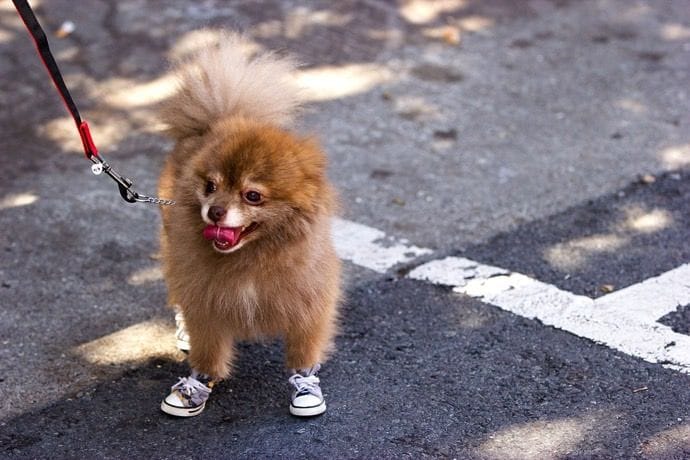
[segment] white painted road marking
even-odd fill
[[[342,259],[350,261],[357,265],[371,269],[380,273],[384,273],[396,265],[410,261],[422,255],[431,253],[433,251],[406,244],[404,240],[398,241],[386,236],[384,232],[364,225],[341,219],[333,219],[333,237],[337,253]]]
[[[670,328],[657,322],[664,315],[690,302],[690,264],[686,264],[661,275],[597,299],[574,294],[518,273],[508,272],[500,268],[480,264],[467,259],[451,257],[421,265],[409,273],[411,278],[449,286],[456,292],[478,298],[485,302],[530,319],[539,319],[542,323],[567,331],[653,363],[663,363],[690,374],[690,336],[677,333]]]
[[[591,340],[652,363],[660,363],[670,368],[690,374],[690,336],[674,332],[671,328],[657,322],[661,317],[690,302],[690,264],[686,264],[650,279],[596,299],[571,293],[519,273],[457,257],[449,257],[420,265],[409,273],[410,278],[453,287],[455,292],[478,298],[485,302],[527,318],[539,320],[543,323]],[[334,234],[337,250],[341,258],[383,274],[400,263],[405,263],[433,251],[393,240],[380,231],[360,224],[338,219],[334,223]]]

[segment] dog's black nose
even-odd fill
[[[207,214],[210,220],[216,223],[223,218],[223,217],[226,213],[226,211],[223,207],[219,206],[211,206],[209,209]]]

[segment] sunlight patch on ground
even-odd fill
[[[671,23],[669,24],[665,24],[661,29],[661,37],[666,40],[671,41],[681,40],[685,40],[690,38],[690,28],[680,23]]]
[[[586,438],[587,434],[599,424],[601,418],[611,418],[600,414],[593,414],[582,417],[571,417],[554,420],[541,420],[510,426],[493,434],[477,449],[483,458],[494,460],[543,460],[561,458],[577,448],[580,443]]]
[[[625,98],[617,101],[616,104],[618,107],[630,112],[637,114],[643,114],[647,112],[647,107],[640,102],[633,99]]]
[[[439,108],[422,97],[412,96],[399,96],[393,100],[393,105],[395,112],[403,118],[421,121],[429,121],[442,118],[442,114]]]
[[[38,132],[43,136],[57,144],[63,151],[83,153],[83,147],[73,119],[68,115],[53,119],[38,128]],[[125,118],[117,117],[110,117],[107,123],[101,123],[88,118],[91,134],[98,148],[108,150],[112,149],[114,145],[121,141],[129,133],[131,133],[131,126]]]
[[[38,196],[29,192],[25,193],[14,194],[8,195],[0,199],[0,210],[8,209],[18,207],[26,206],[32,204],[38,200]]]
[[[0,44],[4,44],[9,43],[11,42],[14,36],[14,35],[5,30],[0,30]]]
[[[680,425],[675,426],[650,436],[641,443],[640,450],[644,458],[654,459],[675,458],[681,458],[682,453],[690,450],[690,424],[685,423]]]
[[[8,1],[0,2],[0,13],[3,13],[2,22],[3,29],[0,32],[0,44],[9,43],[15,40],[20,41],[24,40],[31,41],[30,37],[26,30],[26,28],[13,3]],[[40,0],[30,0],[31,7],[35,10],[40,8],[44,2]]]
[[[310,101],[320,101],[331,100],[367,92],[378,85],[391,80],[392,74],[384,66],[372,64],[350,64],[342,66],[329,66],[303,70],[297,74],[297,84],[304,89],[306,99]]]
[[[312,10],[306,7],[297,7],[288,14],[284,22],[283,31],[285,37],[292,39],[296,39],[302,36],[310,27],[314,26],[341,27],[347,25],[352,19],[352,14],[341,14],[327,10]]]
[[[571,240],[566,242],[556,244],[545,250],[545,259],[553,266],[561,270],[566,271],[576,270],[583,266],[592,257],[604,253],[616,251],[629,242],[629,238],[613,234],[597,234]]]
[[[690,166],[690,144],[674,146],[663,149],[660,153],[660,158],[665,167],[669,169],[678,169],[684,167]]]
[[[586,265],[592,258],[619,250],[624,246],[631,243],[632,239],[641,234],[649,234],[662,231],[673,225],[674,221],[673,215],[669,211],[658,208],[650,209],[642,205],[630,205],[622,210],[624,215],[611,225],[611,232],[590,235],[551,245],[544,252],[544,258],[549,264],[558,269],[565,271],[577,270]]]
[[[148,82],[117,78],[110,79],[103,82],[88,79],[81,83],[88,89],[93,100],[99,101],[94,109],[82,113],[82,117],[88,121],[93,139],[99,151],[107,158],[109,153],[117,149],[118,143],[137,133],[158,133],[164,128],[158,116],[159,103],[171,95],[176,88],[176,81],[171,75],[167,74]],[[73,119],[66,114],[46,122],[37,128],[39,135],[53,142],[64,152],[83,154],[83,147]]]
[[[131,275],[127,280],[128,284],[136,286],[159,281],[163,280],[163,275],[160,266],[154,266],[138,270]]]
[[[71,61],[78,58],[78,57],[82,51],[78,46],[69,46],[59,50],[54,53],[56,61],[59,62],[66,62]]]
[[[105,98],[105,102],[116,108],[128,109],[151,105],[159,103],[170,97],[177,89],[177,80],[173,74],[166,74],[158,78],[144,83],[139,83],[133,80],[120,78],[111,79],[102,88],[108,90]]]
[[[0,11],[10,11],[15,12],[16,10],[13,4],[8,1],[9,2],[1,2],[0,5]],[[30,4],[33,9],[35,9],[40,8],[40,7],[44,2],[40,0],[31,0]]]
[[[158,320],[149,320],[128,327],[79,346],[73,350],[76,354],[91,364],[102,365],[137,364],[145,362],[150,359],[164,357],[173,357],[177,354],[175,346],[174,331],[172,324]]]
[[[627,218],[624,225],[631,230],[640,233],[652,233],[657,232],[669,227],[673,224],[673,218],[670,212],[657,208],[647,211],[637,207],[626,210]]]
[[[456,21],[458,25],[463,31],[470,32],[479,32],[494,26],[495,24],[495,19],[484,16],[478,15],[471,15],[462,18]]]
[[[460,9],[468,3],[464,0],[407,0],[400,8],[400,13],[404,19],[413,24],[426,24],[435,20],[444,13]]]

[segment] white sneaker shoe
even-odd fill
[[[310,369],[304,371],[305,376],[297,372],[289,378],[289,382],[297,389],[293,394],[289,410],[292,415],[303,417],[309,417],[319,415],[326,411],[326,404],[319,385],[320,381],[316,374],[320,368],[319,363]]]
[[[199,415],[204,409],[213,387],[215,383],[210,377],[193,371],[191,376],[180,378],[177,384],[171,387],[171,392],[161,403],[161,410],[171,415],[182,417],[189,417]]]
[[[189,336],[187,332],[186,326],[182,312],[178,312],[175,316],[176,327],[176,331],[175,335],[176,339],[176,344],[178,349],[186,353],[190,352],[191,346],[189,340]]]

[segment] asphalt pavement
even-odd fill
[[[330,156],[330,175],[342,195],[342,218],[385,236],[375,243],[390,250],[393,240],[419,248],[379,266],[345,255],[345,298],[336,352],[320,373],[329,408],[325,415],[304,421],[288,415],[289,392],[280,343],[242,344],[234,377],[218,386],[204,414],[186,421],[165,416],[157,407],[177,377],[187,374],[183,354],[175,350],[173,314],[168,308],[158,260],[158,210],[151,205],[123,203],[113,182],[92,175],[73,127],[10,1],[0,5],[0,458],[450,458],[489,459],[690,458],[690,362],[654,360],[512,312],[444,285],[410,278],[415,267],[447,257],[461,257],[525,275],[571,294],[601,300],[690,263],[690,10],[686,1],[570,0],[507,0],[185,1],[99,0],[78,5],[65,0],[32,1],[66,79],[103,155],[144,193],[152,193],[169,143],[163,134],[156,110],[175,85],[169,75],[169,59],[191,55],[210,36],[202,28],[221,27],[244,31],[257,46],[294,54],[303,64],[299,74],[311,100],[298,129],[318,136]],[[640,326],[650,331],[671,330],[680,338],[661,347],[680,346],[690,327],[688,284],[668,288],[677,300],[668,313]],[[630,300],[630,311],[646,308],[642,298]],[[356,231],[347,249],[358,252]]]

